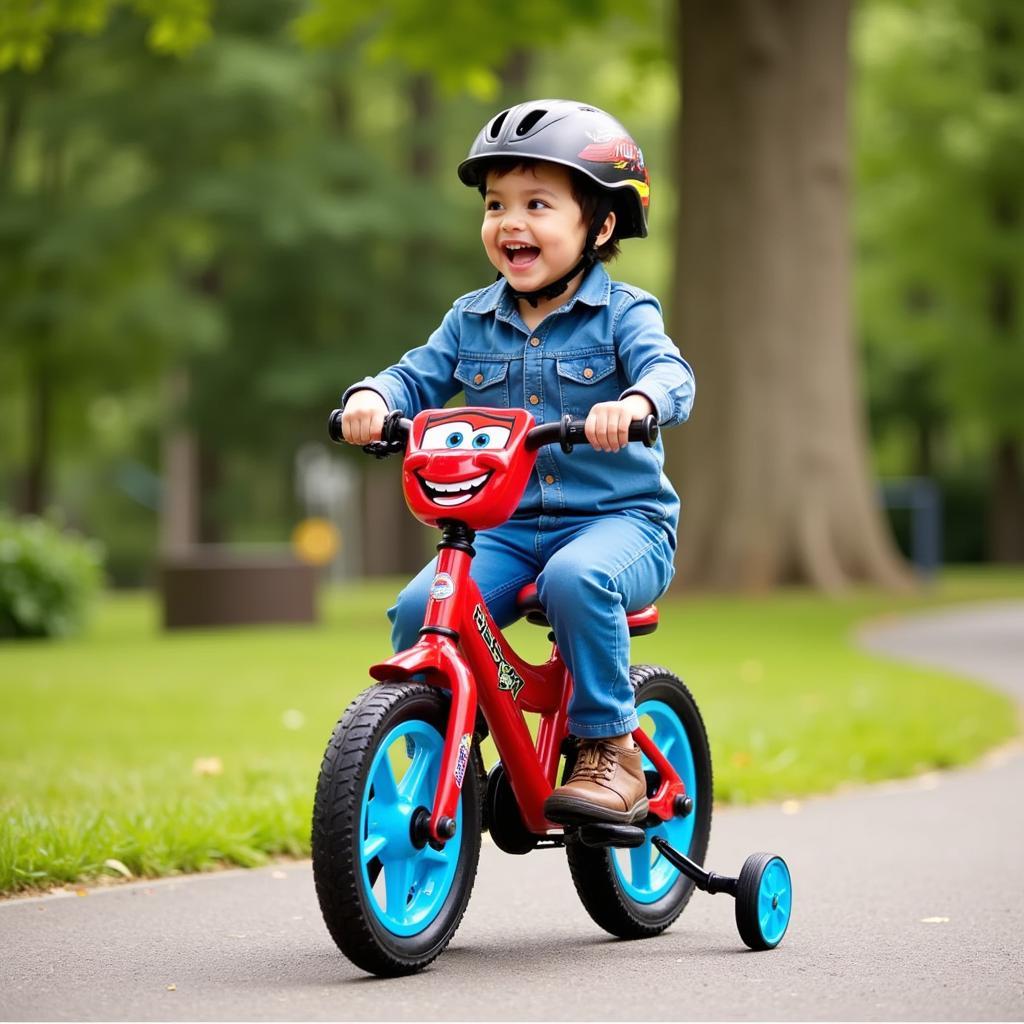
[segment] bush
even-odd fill
[[[14,520],[0,516],[0,638],[58,636],[69,634],[81,627],[102,582],[100,546],[92,542],[63,533],[45,521],[30,518]]]

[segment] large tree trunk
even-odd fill
[[[859,402],[859,378],[852,341],[849,286],[847,78],[848,0],[681,0],[682,119],[677,156],[681,190],[673,332],[695,370],[698,385],[693,420],[669,439],[670,472],[683,491],[679,580],[726,589],[763,589],[785,582],[804,582],[835,591],[853,580],[903,587],[910,579],[884,525],[868,466],[865,418]]]

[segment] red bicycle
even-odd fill
[[[663,668],[644,664],[630,668],[640,726],[633,735],[643,754],[651,810],[641,826],[598,824],[565,827],[544,819],[543,803],[554,787],[564,756],[563,780],[571,770],[577,745],[567,733],[567,709],[573,682],[555,643],[546,664],[529,664],[515,653],[493,621],[469,572],[476,532],[508,520],[521,498],[541,445],[559,443],[566,452],[586,441],[581,420],[536,426],[530,413],[516,409],[461,408],[423,411],[412,421],[390,413],[381,440],[364,450],[379,457],[405,450],[402,488],[413,516],[442,531],[436,570],[418,643],[369,669],[376,682],[350,705],[334,730],[319,773],[312,823],[313,874],[322,914],[336,944],[357,966],[377,975],[400,975],[422,969],[444,950],[460,923],[474,883],[483,829],[507,853],[524,854],[538,848],[564,847],[577,892],[594,922],[619,938],[641,938],[661,933],[680,915],[695,888],[735,895],[739,934],[751,949],[774,948],[788,928],[792,884],[784,860],[768,853],[749,856],[737,879],[703,870],[712,816],[712,767],[705,729],[695,701],[678,676]],[[627,615],[631,636],[655,631],[659,614],[653,605]],[[519,610],[532,622],[548,625],[532,584],[518,595]],[[653,446],[659,430],[653,416],[630,427],[630,439]],[[485,774],[478,744],[490,733],[501,759]],[[332,412],[329,429],[333,440],[341,441],[340,410]],[[524,715],[526,711],[540,716],[534,741]]]

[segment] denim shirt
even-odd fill
[[[425,345],[411,350],[395,365],[348,388],[342,398],[342,405],[355,390],[369,389],[381,394],[390,410],[400,409],[411,418],[425,408],[441,408],[461,390],[469,406],[525,408],[541,423],[557,421],[566,414],[584,419],[593,405],[638,393],[650,399],[662,427],[687,419],[696,389],[692,370],[665,333],[660,306],[653,296],[627,284],[611,281],[602,264],[591,267],[574,296],[529,331],[504,280],[458,298]],[[556,444],[542,448],[516,515],[562,516],[631,511],[664,526],[674,545],[680,500],[663,471],[664,451],[661,436],[651,450],[632,442],[616,453],[599,452],[583,444],[567,455]]]

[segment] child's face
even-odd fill
[[[503,176],[488,172],[482,235],[483,243],[489,260],[514,288],[520,291],[532,291],[543,287],[567,273],[580,258],[586,240],[587,228],[583,221],[581,210],[573,196],[569,171],[557,164],[539,163],[527,169],[516,169]]]

